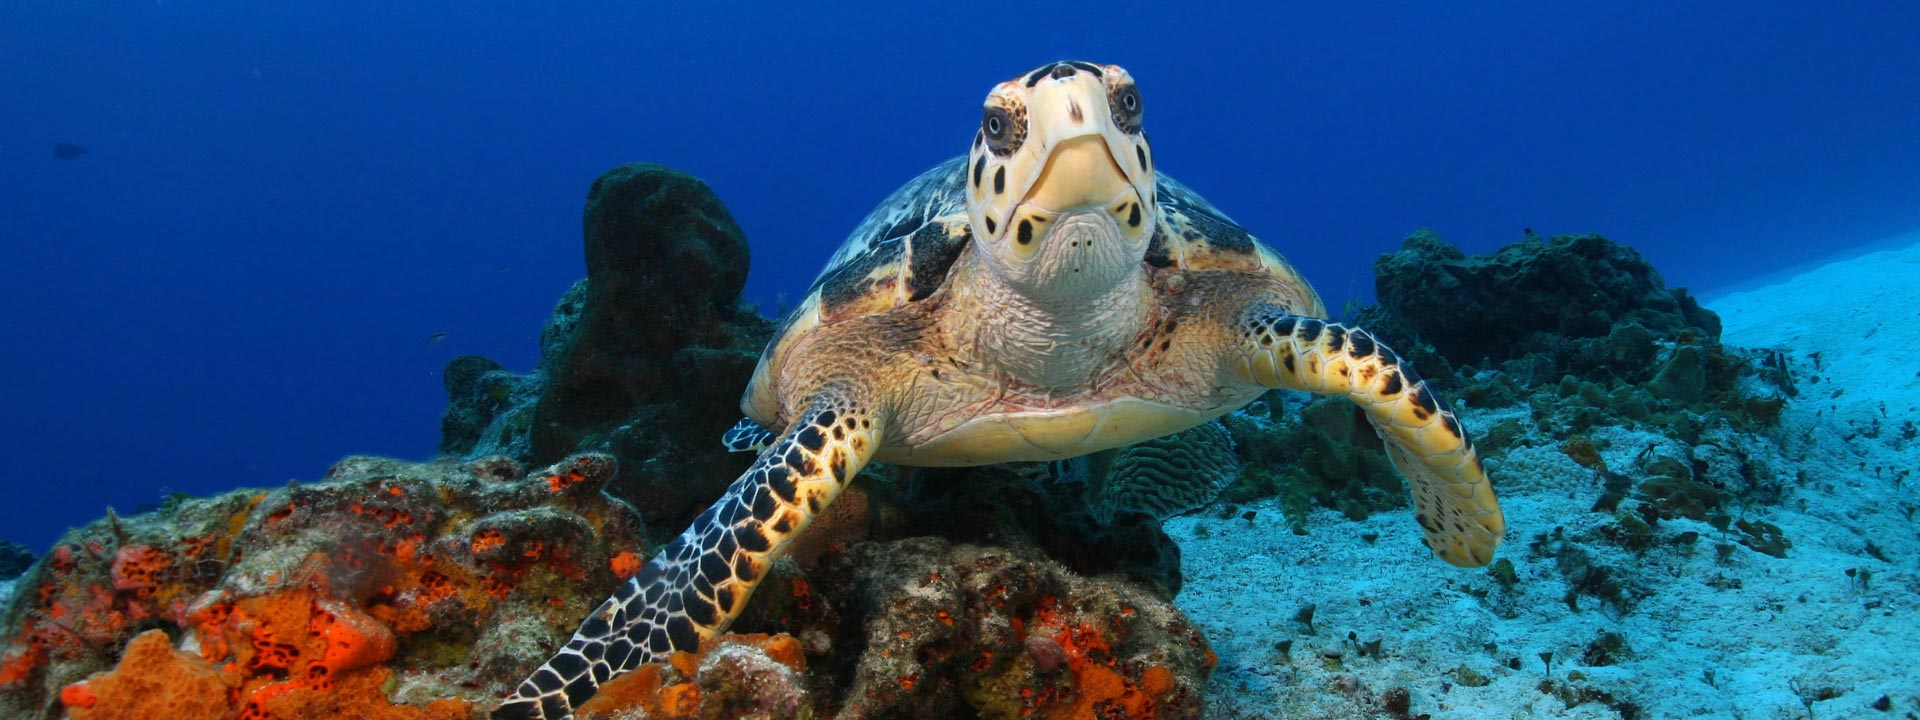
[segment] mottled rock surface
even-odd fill
[[[1559,236],[1511,243],[1492,255],[1468,256],[1426,230],[1407,238],[1400,249],[1375,261],[1375,290],[1382,313],[1363,315],[1389,345],[1411,347],[1405,340],[1418,339],[1455,364],[1510,360],[1570,340],[1605,338],[1619,325],[1636,324],[1663,338],[1689,332],[1709,341],[1718,340],[1720,320],[1683,289],[1667,287],[1658,272],[1631,248],[1597,235]]]
[[[1046,717],[1197,717],[1204,703],[1200,691],[1216,659],[1204,640],[1172,605],[1132,585],[1086,579],[1032,551],[954,544],[933,537],[857,545],[822,568],[815,586],[829,604],[868,610],[839,641],[860,653],[835,655],[838,717],[970,717],[993,718]]]
[[[629,164],[605,173],[590,189],[584,220],[588,277],[573,286],[559,302],[542,335],[542,360],[532,372],[520,377],[477,355],[456,358],[445,371],[450,406],[443,420],[441,452],[469,458],[498,452],[530,464],[548,463],[580,450],[611,453],[620,462],[610,490],[634,505],[652,525],[679,527],[721,491],[746,461],[725,453],[716,439],[739,418],[738,401],[772,325],[739,298],[748,268],[748,246],[730,215],[706,185],[690,175],[652,164]]]
[[[466,718],[492,703],[621,581],[619,556],[643,546],[633,512],[600,492],[613,475],[613,460],[606,455],[580,455],[531,473],[507,457],[421,464],[367,457],[347,457],[321,481],[175,501],[162,510],[130,517],[107,518],[69,532],[26,576],[0,627],[0,717],[129,717],[149,700],[177,708],[220,708],[220,712],[161,713],[142,717],[271,717]],[[164,698],[148,691],[168,687]]]

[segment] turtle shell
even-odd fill
[[[972,236],[967,225],[964,189],[964,156],[938,165],[898,189],[870,213],[838,249],[809,290],[809,304],[816,304],[822,322],[831,323],[844,319],[885,312],[925,298],[939,288],[955,260]]]
[[[770,426],[778,412],[772,373],[794,341],[820,326],[895,310],[933,295],[946,281],[950,270],[972,239],[965,202],[966,160],[964,156],[939,164],[901,187],[879,204],[845,240],[809,289],[807,297],[785,317],[767,347],[741,405],[748,415]],[[1195,271],[1214,270],[1264,271],[1298,288],[1307,314],[1325,315],[1317,296],[1284,259],[1183,184],[1159,174],[1156,189],[1159,223],[1144,260],[1151,266]]]
[[[972,237],[966,221],[964,156],[936,166],[900,188],[874,209],[842,244],[809,289],[809,302],[825,323],[892,310],[928,297],[944,283],[948,271]],[[1156,192],[1160,221],[1145,258],[1154,268],[1175,266],[1187,270],[1257,270],[1263,268],[1280,275],[1298,277],[1289,263],[1188,187],[1165,175],[1158,176]]]
[[[1264,271],[1292,289],[1301,304],[1295,311],[1315,317],[1325,317],[1325,308],[1317,294],[1284,258],[1189,188],[1164,174],[1157,176],[1156,197],[1159,219],[1154,237],[1150,241],[1145,260],[1151,266],[1158,268],[1176,267],[1188,271],[1223,270]]]

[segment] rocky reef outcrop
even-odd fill
[[[426,464],[350,456],[317,480],[205,498],[177,497],[150,513],[108,517],[72,532],[26,572],[0,626],[0,717],[157,718],[161,717],[430,719],[479,717],[563,642],[582,618],[737,475],[749,457],[725,454],[717,438],[738,418],[737,400],[772,325],[739,299],[748,259],[739,230],[705,184],[658,165],[628,165],[595,182],[585,214],[588,277],[565,292],[543,332],[541,362],[523,375],[477,355],[448,363],[440,459]],[[1007,469],[926,471],[871,466],[772,570],[736,629],[746,633],[626,675],[581,712],[583,717],[1110,717],[1196,717],[1214,656],[1169,600],[1179,589],[1179,552],[1151,514],[1108,508],[1099,520],[1056,487]]]
[[[584,242],[588,276],[564,293],[543,332],[540,365],[520,376],[481,356],[462,356],[450,362],[443,375],[450,402],[442,423],[441,452],[470,458],[499,453],[528,464],[550,463],[580,450],[610,453],[619,462],[610,491],[634,505],[651,525],[680,527],[726,486],[745,461],[727,454],[716,439],[739,418],[739,399],[772,326],[739,297],[748,269],[748,246],[738,226],[710,188],[693,176],[657,165],[636,163],[609,170],[591,185],[584,215]]]
[[[21,592],[5,616],[4,650],[0,650],[0,715],[11,717],[142,718],[164,717],[254,718],[463,718],[489,703],[509,677],[543,658],[545,641],[639,566],[630,549],[642,546],[632,512],[599,492],[614,475],[611,457],[582,454],[528,473],[507,457],[422,464],[361,456],[343,459],[321,481],[174,501],[167,508],[128,518],[111,516],[70,532],[21,581]]]
[[[1723,492],[1777,494],[1777,484],[1721,448],[1739,446],[1730,435],[1776,427],[1784,403],[1796,392],[1777,356],[1722,345],[1719,319],[1682,288],[1670,288],[1637,251],[1597,235],[1528,237],[1487,255],[1470,256],[1423,230],[1375,262],[1377,304],[1360,309],[1352,320],[1398,352],[1457,406],[1473,409],[1525,407],[1527,418],[1504,416],[1474,431],[1484,456],[1544,436],[1564,444],[1568,453],[1591,465],[1598,428],[1642,428],[1700,448],[1690,456],[1655,462],[1646,495],[1706,497],[1710,476]],[[1232,502],[1279,494],[1298,533],[1311,506],[1327,506],[1358,520],[1373,511],[1404,506],[1404,493],[1373,432],[1347,402],[1333,398],[1310,400],[1275,392],[1255,407],[1264,411],[1226,417],[1248,468],[1225,495]]]
[[[70,533],[25,579],[25,591],[6,617],[9,634],[0,656],[0,716],[141,719],[160,717],[448,719],[480,717],[643,560],[634,511],[604,492],[614,473],[610,456],[586,453],[529,473],[504,456],[420,464],[366,457],[344,459],[322,481],[189,500],[143,516],[104,519]],[[582,717],[736,717],[827,717],[1196,717],[1212,655],[1205,642],[1172,604],[1140,584],[1083,578],[1031,547],[961,546],[930,538],[865,541],[877,509],[860,487],[810,542],[834,545],[779,562],[738,628],[776,634],[720,639],[701,652],[633,672],[582,711]]]
[[[1417,339],[1454,363],[1500,362],[1539,352],[1570,359],[1583,355],[1565,346],[1608,337],[1618,327],[1630,324],[1645,328],[1653,337],[1670,338],[1688,334],[1707,341],[1718,341],[1720,320],[1682,288],[1668,288],[1659,273],[1634,250],[1597,235],[1533,236],[1487,255],[1468,256],[1427,230],[1409,236],[1398,251],[1381,257],[1374,264],[1378,311],[1362,314],[1386,341]]]

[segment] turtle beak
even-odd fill
[[[1033,90],[1029,107],[1037,126],[1034,136],[1044,144],[1045,165],[1027,192],[1025,201],[1054,214],[1111,205],[1124,199],[1134,181],[1115,157],[1115,148],[1125,145],[1122,138],[1106,136],[1117,131],[1112,126],[1103,85],[1090,75],[1083,73],[1042,79]]]
[[[1030,191],[1026,201],[1045,212],[1057,214],[1109,205],[1120,201],[1132,191],[1128,178],[1112,157],[1103,138],[1096,134],[1086,134],[1066,140],[1054,147],[1041,174]]]

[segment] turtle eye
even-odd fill
[[[982,129],[988,141],[997,145],[1004,143],[1009,139],[1012,122],[1011,116],[1004,109],[997,107],[987,107],[983,113]]]
[[[1139,129],[1143,104],[1142,99],[1136,87],[1130,83],[1114,88],[1110,93],[1109,98],[1113,113],[1115,123],[1123,132],[1132,133]]]

